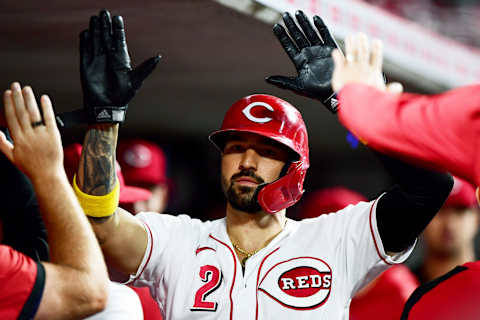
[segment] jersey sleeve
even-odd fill
[[[142,261],[135,275],[131,276],[130,281],[136,286],[152,286],[154,282],[159,282],[163,276],[168,266],[182,264],[182,252],[193,251],[194,244],[197,240],[203,223],[197,219],[191,219],[188,215],[171,216],[173,215],[154,213],[142,213],[136,216],[144,225],[148,238],[147,247]]]
[[[400,95],[390,94],[362,84],[348,84],[338,93],[341,106],[338,113],[340,122],[364,143],[377,151],[401,158],[406,161],[442,171],[448,171],[475,184],[480,186],[480,119],[479,115],[480,107],[480,85],[467,86],[436,95],[422,95],[405,93]]]
[[[351,297],[362,287],[388,268],[388,266],[404,262],[408,257],[413,249],[414,245],[402,252],[392,255],[387,254],[383,247],[382,241],[377,228],[376,209],[379,198],[370,202],[361,202],[356,205],[351,205],[340,211],[334,214],[339,216],[335,229],[344,229],[337,234],[342,237],[341,241],[344,256],[347,261],[345,262],[346,282],[346,286],[351,293]]]
[[[130,287],[114,282],[109,282],[108,291],[108,301],[104,310],[92,316],[85,318],[85,320],[103,320],[107,319],[124,320],[139,320],[144,319],[142,308],[138,295]]]
[[[45,271],[42,264],[36,262],[22,253],[16,251],[9,247],[4,245],[0,245],[0,319],[32,319],[38,309],[44,289],[45,281]]]

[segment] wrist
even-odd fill
[[[55,189],[57,185],[62,185],[66,184],[69,185],[68,179],[64,170],[62,166],[57,168],[53,168],[49,170],[48,169],[44,170],[40,170],[34,174],[29,176],[30,179],[35,190],[39,190],[42,189],[51,191]]]

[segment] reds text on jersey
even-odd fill
[[[132,278],[136,286],[149,286],[166,319],[290,319],[344,319],[348,319],[350,301],[357,290],[392,264],[403,262],[414,247],[394,257],[385,254],[376,225],[376,200],[349,206],[339,212],[301,221],[288,220],[284,230],[263,249],[247,260],[244,273],[227,234],[225,219],[205,222],[182,215],[177,217],[163,214],[143,213],[136,216],[144,223],[149,239],[144,258],[136,275]]]

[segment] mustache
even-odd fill
[[[232,181],[241,177],[248,177],[252,178],[259,184],[264,183],[264,179],[263,179],[255,174],[252,170],[243,170],[239,172],[233,175],[232,174],[231,181]]]

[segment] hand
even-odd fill
[[[87,108],[89,115],[89,121],[94,124],[103,122],[112,123],[123,122],[128,103],[134,96],[144,80],[154,70],[161,57],[155,56],[145,61],[139,67],[132,69],[127,47],[123,20],[121,16],[114,16],[112,21],[109,11],[101,11],[99,16],[91,16],[89,29],[82,32],[80,36],[80,69],[85,108]]]
[[[5,116],[10,133],[13,140],[13,144],[7,139],[4,133],[0,131],[0,150],[5,154],[8,159],[33,180],[36,178],[41,179],[51,174],[56,174],[63,172],[63,153],[60,135],[56,125],[54,114],[50,99],[45,94],[41,98],[41,103],[43,115],[43,120],[37,105],[34,94],[31,88],[27,86],[21,89],[20,84],[15,82],[11,86],[11,90],[6,90],[3,97],[4,103]]]
[[[272,76],[265,78],[267,82],[281,88],[290,90],[298,94],[319,100],[332,112],[336,112],[336,105],[335,101],[330,101],[334,94],[331,85],[331,80],[333,69],[333,61],[331,55],[332,51],[338,47],[334,39],[320,17],[314,16],[313,20],[319,34],[314,30],[307,17],[302,11],[297,11],[295,15],[298,22],[303,32],[299,29],[288,12],[283,13],[283,19],[289,33],[289,36],[281,25],[275,24],[273,28],[273,32],[292,61],[298,73],[298,77]]]
[[[378,89],[388,91],[392,93],[400,93],[404,90],[401,84],[396,82],[385,85],[382,69],[382,62],[383,56],[382,43],[378,40],[373,41],[371,49],[367,36],[363,34],[359,34],[352,36],[348,36],[345,41],[346,57],[336,50],[332,53],[335,67],[332,78],[332,87],[337,92],[341,90],[343,86],[349,83],[361,83],[374,86]]]

